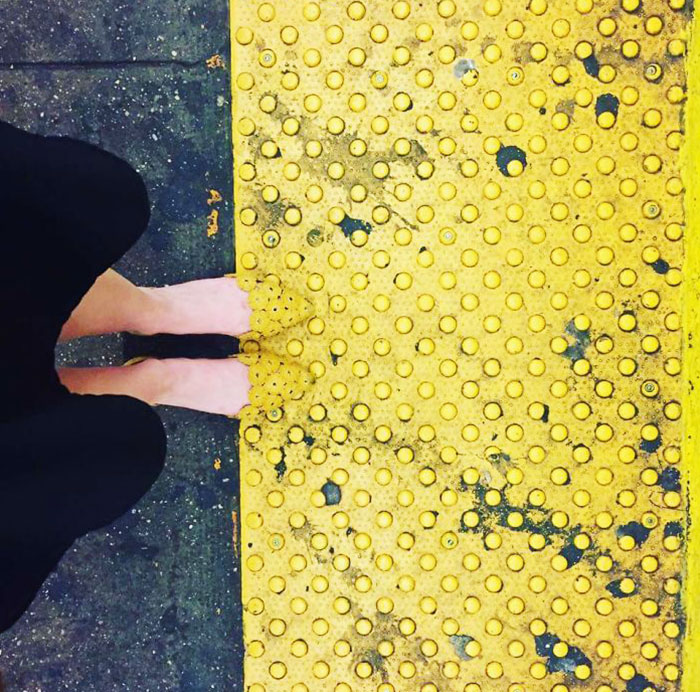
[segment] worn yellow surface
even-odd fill
[[[685,582],[688,473],[680,452],[693,450],[692,413],[681,415],[681,402],[694,396],[682,383],[697,377],[681,347],[695,315],[698,258],[684,251],[684,187],[693,167],[681,155],[687,81],[684,58],[691,15],[683,0],[560,0],[301,2],[232,0],[232,24],[237,272],[246,286],[271,273],[312,300],[315,317],[264,342],[264,347],[299,360],[317,376],[314,388],[302,400],[267,414],[247,413],[241,424],[241,508],[246,689],[250,692],[562,692],[581,689],[614,692],[680,690],[684,633],[695,602]],[[680,280],[684,259],[693,278],[692,290]],[[686,675],[685,690],[700,689],[700,677]],[[686,647],[689,674],[696,659]]]

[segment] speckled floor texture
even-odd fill
[[[220,275],[233,269],[229,63],[227,0],[54,0],[3,0],[0,7],[0,118],[31,131],[72,136],[95,143],[126,158],[145,176],[154,213],[147,233],[117,267],[137,284],[158,285]],[[22,620],[0,637],[0,666],[10,692],[81,692],[123,690],[143,692],[241,690],[240,602],[238,569],[232,545],[232,512],[238,511],[237,428],[226,418],[167,408],[160,409],[169,437],[169,453],[164,473],[138,505],[110,527],[78,540],[49,579]],[[229,339],[144,338],[115,336],[86,339],[58,349],[58,360],[82,364],[112,364],[143,353],[222,355],[236,348]],[[219,191],[223,201],[208,205],[211,189]],[[218,211],[218,233],[208,218],[214,208]]]

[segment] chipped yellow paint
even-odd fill
[[[207,236],[212,237],[218,233],[219,229],[218,221],[219,215],[219,210],[213,209],[207,217],[208,224],[207,225]]]
[[[232,524],[232,543],[234,555],[237,559],[239,555],[238,540],[239,529],[238,520],[238,515],[235,510],[231,512]]]
[[[222,196],[218,191],[214,189],[209,189],[209,197],[207,200],[207,204],[210,206],[214,204],[218,203],[222,201]]]
[[[683,55],[691,15],[683,0],[559,0],[487,0],[464,7],[452,0],[275,2],[232,0],[232,58],[237,277],[248,288],[270,273],[312,300],[315,316],[261,344],[308,367],[318,380],[309,394],[277,411],[246,412],[241,423],[241,511],[246,691],[251,692],[563,692],[581,689],[609,692],[680,689],[685,617],[694,635],[694,599],[681,600],[700,572],[696,550],[688,551],[691,582],[684,584],[686,495],[681,449],[690,450],[697,406],[681,414],[683,335],[697,318],[694,290],[687,286],[684,310],[681,267],[698,277],[696,248],[684,258],[681,135],[686,83]],[[686,656],[686,690],[694,690],[698,663]]]
[[[208,69],[225,68],[225,64],[222,57],[218,53],[205,60]]]

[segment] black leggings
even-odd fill
[[[167,440],[158,414],[144,402],[125,396],[71,394],[59,381],[54,364],[54,349],[63,324],[99,275],[117,261],[145,230],[150,216],[148,196],[141,176],[125,161],[90,144],[64,137],[45,137],[27,133],[0,121],[0,320],[3,328],[0,337],[0,632],[11,627],[31,603],[41,585],[76,538],[115,521],[144,495],[163,469]]]

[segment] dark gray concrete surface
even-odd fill
[[[99,145],[129,160],[143,175],[151,195],[152,217],[148,231],[117,267],[137,284],[154,285],[220,275],[233,269],[229,70],[206,68],[206,58],[219,52],[228,63],[228,8],[226,0],[193,1],[159,0],[57,0],[49,2],[6,0],[0,4],[0,118],[34,132],[70,135]],[[24,618],[0,637],[0,669],[4,672],[9,692],[108,691],[159,692],[241,689],[240,597],[237,561],[232,551],[232,511],[238,511],[237,429],[229,419],[177,409],[160,409],[170,440],[165,472],[133,510],[111,526],[78,539],[49,578]],[[233,339],[108,336],[81,340],[58,348],[58,359],[84,365],[118,363],[136,353],[223,355],[236,347]],[[208,189],[221,192],[219,234],[207,238]]]
[[[73,0],[4,0],[0,4],[0,62],[37,62],[41,63],[64,62],[77,63],[152,61],[199,62],[209,50],[213,53],[224,51],[228,38],[224,28],[228,20],[228,4],[219,0]]]

